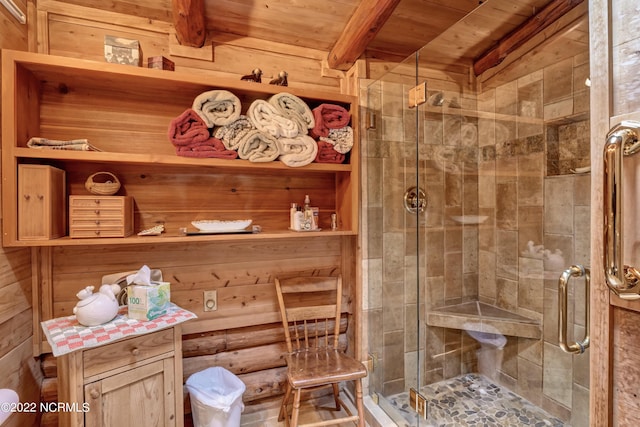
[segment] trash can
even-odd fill
[[[242,400],[242,396],[246,388],[244,383],[234,374],[222,367],[212,367],[193,374],[187,379],[186,384],[190,397],[194,427],[240,427],[240,413],[245,409]]]

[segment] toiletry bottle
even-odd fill
[[[297,203],[291,203],[290,214],[290,220],[289,229],[294,230],[295,230],[294,223],[294,218],[295,214],[297,211]]]
[[[303,214],[304,212],[304,220],[303,229],[308,230],[314,229],[313,224],[313,212],[310,206],[310,200],[309,195],[305,195]]]
[[[304,215],[301,209],[301,207],[297,207],[297,209],[294,215],[294,221],[293,228],[295,231],[299,231],[303,229]]]

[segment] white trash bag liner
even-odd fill
[[[240,413],[245,409],[242,400],[242,396],[246,388],[245,384],[234,374],[222,367],[212,367],[191,375],[187,380],[185,384],[190,395],[194,427],[236,427],[240,425]]]

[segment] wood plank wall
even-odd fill
[[[163,270],[165,280],[171,281],[171,301],[197,314],[199,318],[183,326],[184,380],[191,374],[210,366],[224,366],[239,376],[248,387],[243,399],[247,405],[282,395],[285,368],[282,357],[283,345],[273,278],[276,274],[341,274],[345,277],[343,331],[342,343],[352,353],[357,353],[354,317],[358,292],[355,288],[357,241],[356,236],[335,236],[309,239],[260,240],[237,243],[173,244],[115,247],[68,247],[15,250],[9,253],[8,273],[20,273],[19,280],[4,274],[0,275],[0,308],[6,300],[7,310],[0,310],[0,329],[13,332],[6,335],[11,343],[17,340],[13,352],[0,359],[0,367],[16,374],[8,384],[29,387],[28,400],[37,401],[40,386],[42,401],[57,401],[57,368],[37,324],[31,321],[31,264],[35,268],[32,282],[40,284],[42,318],[36,318],[36,322],[52,317],[69,315],[77,300],[75,293],[85,285],[98,284],[103,274],[139,269],[143,264]],[[0,15],[0,37],[10,30],[11,40],[23,38],[19,45],[0,44],[1,47],[103,61],[103,36],[113,35],[140,40],[144,63],[149,56],[162,55],[174,61],[177,70],[215,77],[237,78],[260,66],[264,80],[282,70],[289,72],[289,86],[341,93],[355,86],[343,72],[327,69],[324,63],[326,52],[246,38],[239,39],[219,34],[208,34],[205,47],[201,49],[179,46],[172,29],[171,17],[156,12],[157,2],[149,0],[136,2],[135,10],[128,10],[125,2],[115,2],[113,9],[103,10],[105,3],[89,0],[38,0],[37,5],[29,2],[29,40],[25,26],[4,26]],[[203,290],[218,290],[218,311],[203,312]],[[24,383],[25,371],[42,372],[46,378]],[[57,425],[56,413],[42,414],[40,425]],[[32,347],[45,358],[41,365],[32,355]],[[188,397],[184,396],[185,414],[190,412]],[[32,424],[14,416],[16,425]],[[35,336],[31,338],[31,328],[35,324]],[[22,327],[14,327],[17,321]]]
[[[637,401],[640,390],[638,356],[640,349],[638,338],[640,334],[640,301],[622,300],[611,293],[606,286],[603,269],[598,264],[603,258],[604,249],[603,234],[603,149],[609,129],[624,120],[640,121],[640,86],[637,76],[640,69],[640,60],[637,53],[640,48],[640,35],[627,29],[640,24],[640,14],[636,0],[591,0],[589,4],[591,48],[591,57],[596,59],[591,62],[591,137],[592,181],[591,185],[592,217],[591,321],[591,425],[638,425],[640,421],[640,406]],[[636,266],[640,263],[637,247],[638,235],[637,231],[638,211],[635,206],[639,189],[637,180],[625,184],[624,192],[625,206],[633,205],[632,209],[626,209],[623,223],[625,264]],[[625,158],[624,163],[627,173],[631,171],[637,176],[640,167],[637,158]]]
[[[33,341],[32,330],[33,324],[31,269],[31,255],[29,249],[10,249],[0,248],[0,373],[0,388],[10,388],[17,392],[22,402],[38,402],[42,377],[39,362],[33,355]],[[28,43],[27,26],[19,24],[4,8],[0,6],[0,49],[26,50]],[[36,413],[21,413],[10,416],[5,425],[12,427],[33,425],[38,422]],[[22,10],[26,12],[26,2],[16,1]]]

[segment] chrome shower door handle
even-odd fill
[[[607,285],[615,294],[624,299],[633,300],[640,298],[640,273],[635,267],[623,265],[623,235],[622,224],[623,214],[622,210],[623,194],[623,158],[627,155],[632,155],[640,150],[640,122],[630,121],[623,121],[608,132],[604,150],[604,264],[604,272]]]
[[[590,270],[580,265],[573,265],[562,273],[558,282],[558,294],[559,299],[558,306],[558,333],[559,345],[564,352],[575,354],[583,354],[590,345],[590,329],[589,325],[590,313]],[[572,344],[567,344],[568,326],[567,318],[568,308],[568,285],[571,277],[580,277],[585,276],[585,335],[582,341],[577,341]]]

